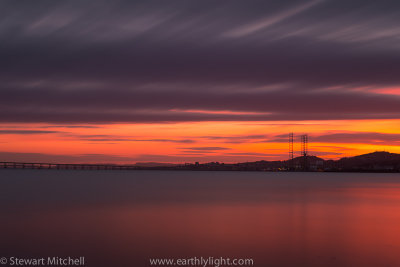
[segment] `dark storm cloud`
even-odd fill
[[[250,4],[245,1],[56,1],[1,1],[0,6],[0,121],[7,122],[95,123],[120,122],[165,122],[221,120],[281,120],[399,118],[400,97],[385,96],[352,89],[394,87],[400,84],[398,72],[400,68],[400,4],[395,1],[315,1],[254,1]],[[263,114],[222,114],[191,112],[197,110],[256,112]]]
[[[358,92],[339,92],[335,91],[323,92],[316,91],[308,92],[282,90],[266,92],[222,92],[186,91],[159,91],[161,92],[99,90],[95,92],[85,91],[61,91],[36,89],[38,90],[3,90],[4,95],[0,100],[2,108],[0,120],[4,122],[38,122],[112,122],[116,121],[129,122],[160,122],[236,120],[253,120],[257,121],[268,120],[344,119],[385,118],[398,118],[399,112],[400,97]],[[231,110],[244,113],[207,113],[207,110]],[[193,111],[193,109],[206,110],[202,112]]]

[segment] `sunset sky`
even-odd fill
[[[309,134],[309,154],[334,159],[382,150],[400,154],[400,1],[347,1],[322,0],[304,1],[207,1],[174,1],[0,1],[0,161],[112,163],[159,162],[183,163],[188,162],[234,162],[288,159],[288,132],[295,132],[297,142],[301,134]],[[299,156],[300,144],[295,143],[295,155]]]

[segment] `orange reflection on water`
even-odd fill
[[[112,179],[108,186],[113,193],[108,198],[97,192],[102,192],[100,184],[107,180],[101,179],[91,193],[92,183],[82,184],[89,195],[71,206],[48,206],[37,212],[11,213],[1,223],[5,234],[2,241],[8,243],[3,251],[11,253],[12,249],[34,255],[53,254],[60,255],[67,253],[78,256],[83,255],[95,266],[147,266],[149,258],[221,257],[238,258],[253,258],[257,266],[399,266],[400,236],[400,184],[383,180],[395,181],[396,175],[334,174],[277,174],[205,173],[176,172],[174,178],[156,178],[158,182],[140,186],[138,175],[170,175],[165,172],[135,172],[131,178],[123,180],[123,174]],[[140,190],[145,190],[147,198],[137,196]],[[157,200],[161,193],[166,195]],[[161,191],[153,191],[160,186]],[[58,199],[56,203],[66,203]],[[223,179],[226,174],[232,177]],[[116,188],[114,182],[120,181]],[[17,240],[26,240],[23,244]],[[91,204],[95,198],[96,205]],[[378,181],[381,175],[383,182]],[[182,175],[182,180],[176,176]]]

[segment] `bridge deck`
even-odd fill
[[[73,164],[51,163],[38,163],[16,162],[0,162],[0,168],[21,169],[63,169],[86,170],[135,170],[142,169],[138,166],[126,165],[100,164]]]

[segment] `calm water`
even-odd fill
[[[59,256],[85,256],[87,266],[148,266],[149,258],[162,257],[178,258],[207,256],[238,258],[253,258],[256,266],[400,266],[400,174],[300,173],[203,172],[169,171],[71,171],[43,170],[0,170],[0,256],[38,257]]]

